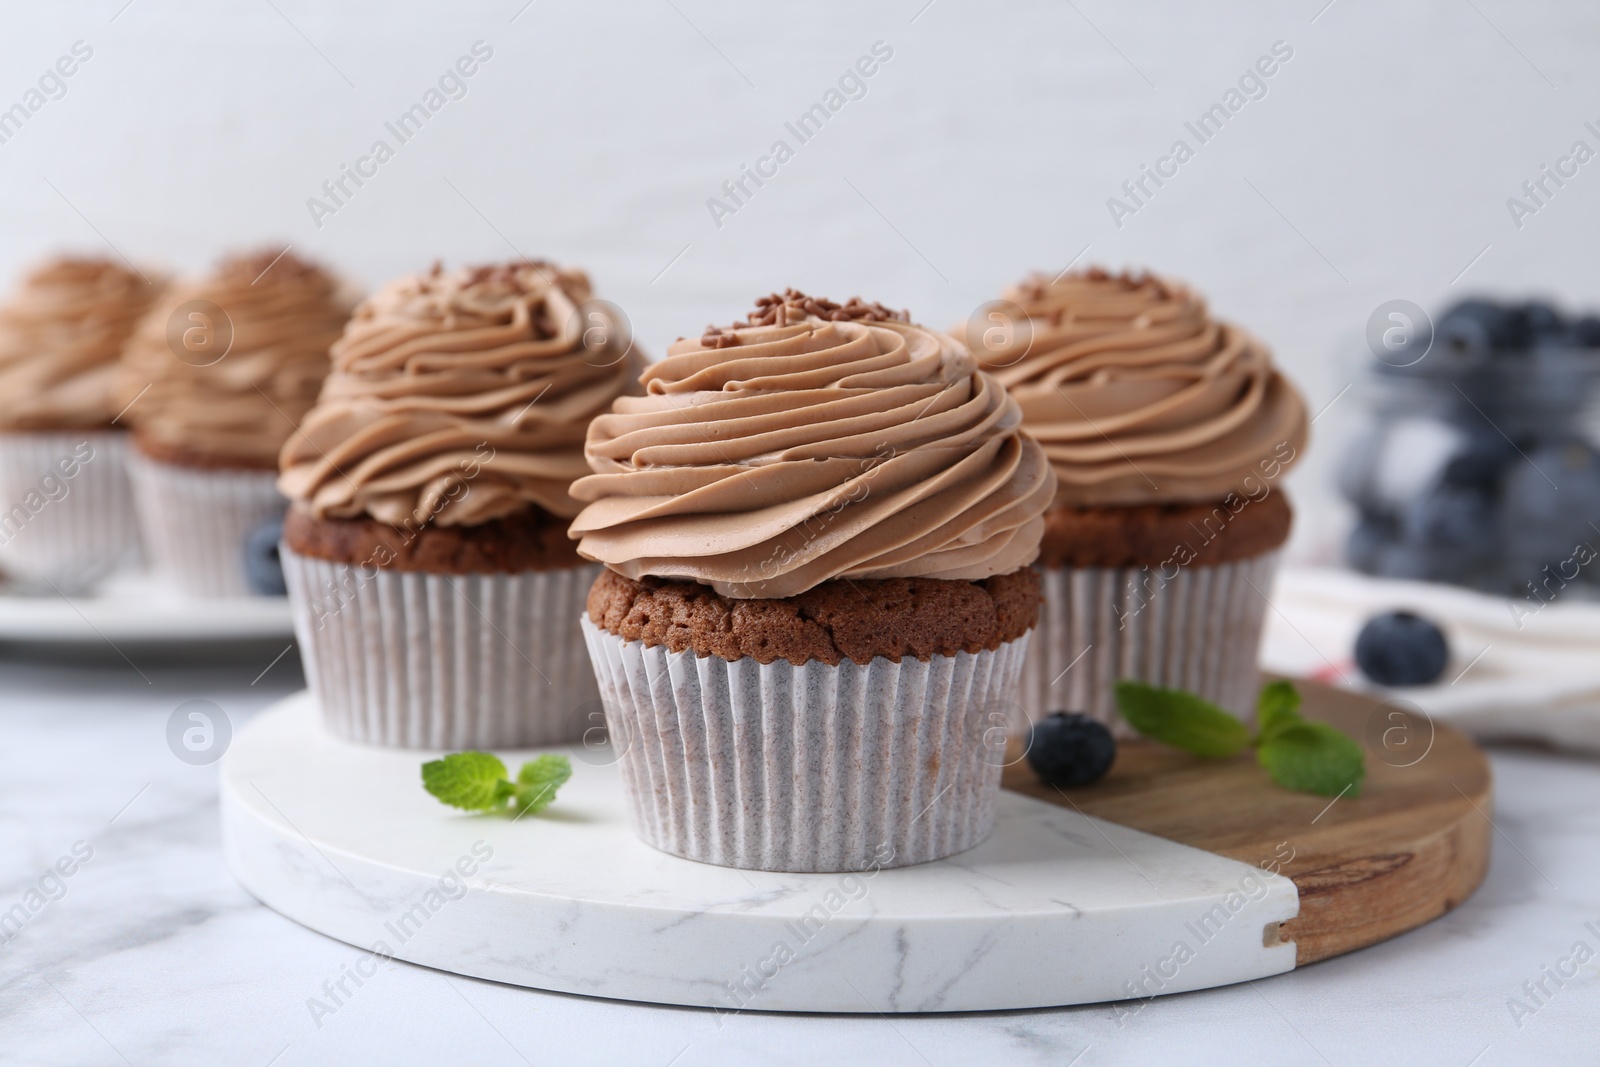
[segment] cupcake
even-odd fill
[[[571,490],[586,506],[571,526],[581,554],[608,567],[591,590],[583,625],[638,835],[655,848],[695,860],[740,868],[791,871],[846,871],[927,862],[971,848],[992,830],[1003,755],[996,751],[1040,601],[1035,559],[1055,481],[1040,447],[1022,432],[1019,408],[960,343],[876,304],[820,300],[792,291],[762,299],[748,320],[674,345],[639,377],[645,395],[622,398],[590,427],[586,450],[593,472]]]
[[[332,351],[333,367],[316,405],[282,451],[280,486],[292,503],[284,527],[282,557],[302,655],[328,729],[346,739],[382,745],[431,749],[524,747],[573,741],[598,724],[598,695],[577,624],[598,568],[579,557],[566,529],[579,507],[568,489],[587,469],[582,446],[590,419],[630,387],[639,363],[619,314],[592,296],[585,274],[543,263],[521,262],[499,266],[430,271],[391,282],[360,306]]]
[[[113,386],[120,351],[158,292],[158,286],[139,273],[104,259],[60,258],[33,270],[0,311],[0,509],[0,566],[20,576],[44,580],[62,592],[83,591],[122,564],[138,557],[138,535],[124,463],[125,433],[117,423],[120,407]]]
[[[1258,680],[1257,659],[1269,588],[1292,518],[1280,479],[1306,446],[1307,416],[1301,396],[1273,367],[1268,349],[1248,332],[1210,317],[1203,300],[1183,285],[1153,276],[1093,269],[1057,277],[1036,276],[1007,292],[990,319],[959,330],[1020,405],[1026,429],[1041,443],[1057,475],[1056,499],[1048,512],[1040,556],[1046,602],[1026,665],[1021,703],[1030,722],[1055,709],[1088,712],[1125,736],[1130,731],[1116,713],[1112,684],[1123,677],[1192,691],[1248,721],[1253,717]]]
[[[314,402],[329,367],[328,347],[337,339],[354,303],[331,274],[290,254],[269,251],[225,259],[210,276],[173,285],[143,322],[124,352],[119,384],[135,440],[130,466],[146,551],[157,573],[185,594],[203,597],[235,597],[269,591],[247,566],[246,547],[254,530],[280,519],[286,503],[276,487],[278,453]]]

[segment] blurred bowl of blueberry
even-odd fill
[[[1413,341],[1421,351],[1379,360],[1372,377],[1371,426],[1344,457],[1339,488],[1357,509],[1358,520],[1346,544],[1346,560],[1353,569],[1376,576],[1446,583],[1508,597],[1600,596],[1600,567],[1574,567],[1573,557],[1592,558],[1600,547],[1600,459],[1592,429],[1600,380],[1600,318],[1592,314],[1571,317],[1546,302],[1505,303],[1475,297],[1453,305]]]

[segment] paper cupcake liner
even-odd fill
[[[578,741],[591,723],[586,716],[598,709],[598,692],[577,622],[600,567],[593,565],[511,574],[435,574],[364,567],[301,556],[281,545],[280,550],[300,648],[310,686],[320,701],[325,726],[337,736],[364,744],[437,750],[525,748]]]
[[[0,433],[0,566],[26,578],[46,579],[63,592],[81,592],[122,565],[136,561],[139,553],[138,527],[125,465],[127,434],[113,431]]]
[[[1275,552],[1220,565],[1183,567],[1167,582],[1152,568],[1043,568],[1044,602],[1023,673],[1019,704],[1027,718],[1013,722],[1018,733],[1054,710],[1083,712],[1107,724],[1119,738],[1135,734],[1117,713],[1112,686],[1124,677],[1192,692],[1252,723],[1259,684],[1258,656],[1269,591],[1280,553]]]
[[[258,526],[282,515],[287,503],[277,490],[275,471],[199,469],[155,461],[133,449],[127,459],[135,493],[135,503],[147,556],[156,573],[186,595],[210,598],[246,597],[254,594],[245,574],[245,541]]]
[[[749,657],[733,661],[626,641],[583,618],[582,625],[599,683],[612,745],[617,752],[637,834],[650,846],[693,860],[738,868],[782,871],[841,872],[928,862],[972,848],[992,832],[1004,754],[993,742],[1003,729],[1029,639],[1027,635],[991,651],[918,660],[791,664],[783,660],[764,665]]]

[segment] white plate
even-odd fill
[[[66,597],[45,589],[41,595],[0,595],[0,641],[65,643],[105,641],[124,643],[215,641],[292,638],[293,626],[287,597],[256,597],[221,599],[193,599],[181,595],[148,574],[131,574],[110,579],[95,595]]]

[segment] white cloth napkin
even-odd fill
[[[1265,669],[1290,676],[1307,677],[1415,705],[1427,714],[1482,738],[1536,740],[1571,749],[1600,754],[1600,604],[1506,599],[1437,584],[1379,579],[1337,569],[1285,566],[1277,578],[1263,642],[1262,661]],[[1451,660],[1439,682],[1426,686],[1386,689],[1370,684],[1354,666],[1354,640],[1364,621],[1379,612],[1407,609],[1430,618],[1445,631],[1451,647]]]

